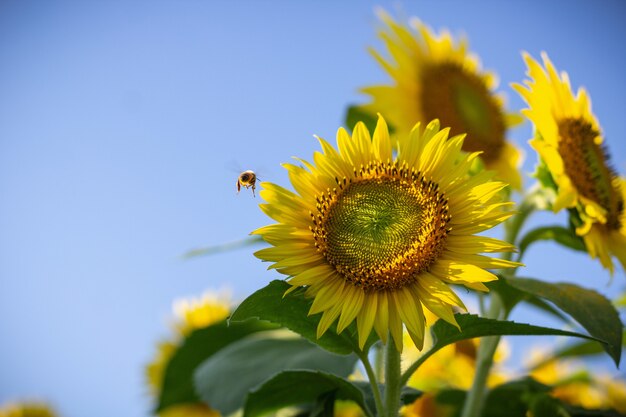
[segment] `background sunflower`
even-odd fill
[[[438,34],[414,17],[407,26],[397,22],[383,10],[378,13],[385,26],[379,32],[390,56],[386,58],[375,49],[371,49],[372,54],[393,80],[394,84],[366,87],[361,90],[372,97],[373,101],[362,108],[373,113],[380,112],[388,115],[390,124],[401,132],[407,133],[416,122],[426,123],[435,118],[440,119],[443,125],[451,127],[451,134],[468,134],[462,149],[468,152],[482,151],[481,158],[487,168],[495,170],[500,178],[508,182],[516,189],[521,189],[521,152],[506,138],[508,128],[521,122],[519,115],[505,112],[503,96],[495,91],[498,85],[496,74],[482,69],[478,57],[469,51],[466,38],[454,39],[446,29]]]

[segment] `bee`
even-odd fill
[[[242,186],[246,188],[252,188],[253,196],[255,196],[255,192],[257,177],[255,173],[251,170],[248,170],[241,172],[237,180],[237,189],[239,194]]]

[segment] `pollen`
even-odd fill
[[[617,230],[621,227],[620,222],[620,217],[624,209],[624,203],[621,192],[616,187],[616,174],[610,166],[607,152],[596,140],[601,134],[594,129],[590,123],[581,119],[568,118],[559,122],[558,126],[559,132],[558,150],[563,159],[565,172],[581,195],[595,202],[606,210],[607,218],[606,227],[612,230]]]
[[[413,282],[420,272],[427,270],[442,252],[449,230],[448,226],[450,219],[447,200],[434,182],[427,179],[415,169],[393,163],[372,162],[367,166],[361,166],[352,179],[336,179],[336,187],[318,196],[316,213],[311,213],[312,229],[317,249],[322,252],[327,260],[345,280],[367,291],[395,290]]]
[[[481,158],[487,163],[498,159],[505,144],[505,136],[506,128],[501,107],[489,90],[484,80],[476,74],[471,73],[455,62],[429,64],[423,69],[421,82],[422,88],[419,99],[426,120],[439,118],[444,126],[450,126],[452,135],[467,133],[467,137],[462,149],[469,152],[483,151]]]

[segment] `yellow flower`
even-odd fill
[[[607,375],[593,376],[582,364],[572,361],[558,360],[554,359],[546,362],[538,368],[534,369],[530,374],[534,378],[544,384],[553,386],[551,395],[566,403],[590,409],[613,409],[621,413],[626,413],[626,381]],[[544,354],[540,352],[533,352],[534,362],[540,362]]]
[[[156,354],[152,362],[147,365],[145,370],[149,389],[154,396],[158,396],[161,390],[166,367],[178,348],[177,343],[170,341],[163,341],[158,343]]]
[[[580,406],[591,409],[595,409],[602,408],[605,402],[603,399],[603,392],[594,386],[584,370],[578,372],[566,363],[553,360],[532,371],[530,375],[538,381],[544,384],[554,386],[551,395],[569,404]]]
[[[513,188],[521,189],[521,179],[519,168],[522,159],[520,151],[505,139],[507,128],[520,122],[519,116],[505,113],[503,97],[494,93],[498,83],[495,74],[482,70],[478,57],[468,52],[467,40],[463,38],[456,42],[447,31],[443,31],[439,36],[417,19],[412,20],[409,27],[399,24],[382,10],[379,14],[386,27],[379,33],[391,56],[388,61],[372,48],[372,54],[393,79],[394,84],[366,87],[362,91],[372,97],[373,102],[363,107],[371,113],[382,112],[394,128],[401,133],[408,133],[415,123],[440,119],[443,126],[450,126],[452,135],[467,133],[462,150],[469,152],[482,151],[481,158],[486,167],[497,172],[499,178],[510,183]]]
[[[352,138],[342,127],[337,134],[338,151],[323,139],[319,139],[323,152],[314,153],[314,164],[300,159],[304,167],[285,163],[295,193],[272,183],[263,183],[261,210],[279,223],[256,230],[272,247],[255,252],[259,258],[274,263],[271,267],[288,276],[293,289],[305,285],[307,295],[314,298],[309,315],[322,313],[316,334],[321,337],[336,320],[339,334],[356,319],[360,347],[364,345],[373,328],[385,343],[390,332],[397,348],[401,351],[403,323],[418,348],[423,346],[425,321],[423,307],[458,327],[451,307],[465,307],[447,283],[461,284],[473,289],[487,291],[484,283],[498,278],[486,269],[513,267],[519,264],[482,255],[478,253],[512,251],[514,246],[496,239],[475,235],[500,223],[512,214],[503,209],[511,204],[498,200],[505,183],[490,181],[490,174],[486,170],[470,178],[468,171],[477,155],[462,152],[463,136],[448,138],[449,129],[440,130],[439,121],[433,121],[424,130],[417,124],[408,136],[399,135],[395,156],[385,120],[380,116],[372,138],[363,123],[357,123]]]
[[[427,360],[411,377],[408,382],[408,385],[419,390],[427,392],[438,391],[445,388],[453,388],[469,390],[472,384],[476,365],[476,355],[479,344],[479,339],[472,339],[458,342],[444,347]],[[505,377],[501,372],[491,371],[487,385],[491,387],[495,386],[506,381]],[[501,361],[501,349],[499,349],[495,362]]]
[[[52,409],[44,403],[34,402],[24,402],[22,403],[10,403],[0,407],[0,417],[56,417],[56,415]]]
[[[334,417],[364,417],[364,413],[362,409],[354,402],[348,401],[337,400],[334,405]]]
[[[175,302],[173,308],[176,320],[173,324],[174,336],[169,340],[160,342],[157,346],[157,352],[152,362],[145,367],[146,377],[151,394],[156,398],[160,395],[166,368],[170,360],[176,352],[183,338],[187,336],[195,330],[220,322],[228,317],[230,310],[229,303],[216,295],[207,292],[200,298],[181,299]],[[162,417],[188,416],[193,417],[218,417],[220,413],[201,403],[197,404],[186,404],[171,406],[158,414]]]
[[[626,179],[618,177],[609,164],[608,157],[600,127],[592,111],[589,96],[581,87],[574,96],[567,75],[564,71],[560,76],[546,54],[542,54],[545,69],[528,54],[524,54],[530,79],[525,82],[527,88],[521,85],[513,85],[530,107],[522,112],[535,124],[536,133],[530,144],[536,150],[547,167],[556,185],[557,193],[553,206],[555,212],[565,208],[575,209],[582,224],[577,229],[577,233],[583,237],[589,254],[594,258],[598,257],[603,266],[613,273],[614,269],[611,255],[616,256],[626,269],[626,214],[624,210],[624,202],[626,198]]]
[[[622,414],[626,414],[626,381],[610,378],[600,378],[600,385],[604,390],[606,397],[606,406],[613,409]]]
[[[220,413],[217,411],[212,409],[208,406],[202,403],[196,404],[184,404],[171,406],[159,413],[159,417],[220,417]]]
[[[228,317],[230,310],[229,304],[219,297],[211,293],[206,293],[199,299],[193,298],[177,300],[174,304],[174,312],[177,320],[174,325],[177,332],[182,336],[186,336],[195,330],[209,326],[223,320]]]
[[[424,392],[438,391],[447,388],[453,388],[467,390],[472,386],[476,364],[476,356],[480,342],[479,339],[469,339],[445,346],[423,363],[407,382],[409,386]],[[405,332],[405,350],[402,355],[402,364],[410,364],[416,361],[422,354],[412,344]],[[495,366],[490,373],[487,385],[491,387],[506,381],[506,377],[500,366]],[[500,343],[494,357],[494,364],[497,365],[506,359],[508,349],[505,343]],[[426,331],[425,346],[428,350],[434,343],[431,333]],[[437,317],[425,310],[426,322],[436,322]]]
[[[453,406],[438,403],[436,400],[436,393],[425,393],[412,403],[401,408],[400,413],[401,417],[448,417],[454,415],[455,409]]]

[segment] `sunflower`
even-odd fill
[[[626,180],[617,176],[609,163],[609,158],[599,124],[591,109],[591,103],[587,92],[581,87],[575,96],[571,90],[568,75],[564,72],[559,75],[546,54],[542,54],[545,69],[528,54],[524,54],[530,80],[525,82],[527,88],[521,85],[513,85],[530,107],[522,112],[534,123],[536,132],[530,144],[538,153],[553,179],[557,194],[553,206],[555,212],[565,208],[573,209],[581,222],[576,232],[582,236],[590,255],[594,258],[598,257],[603,266],[613,273],[614,269],[611,255],[615,255],[626,269],[626,214],[624,210],[624,202],[626,198]]]
[[[173,308],[176,319],[173,324],[174,334],[169,340],[161,341],[157,346],[157,352],[152,362],[147,365],[145,369],[147,382],[151,393],[155,398],[160,395],[167,365],[178,349],[183,338],[189,335],[195,330],[206,327],[219,322],[227,318],[230,311],[229,304],[221,298],[211,293],[206,293],[200,298],[181,299],[175,302]],[[201,403],[173,405],[158,413],[160,417],[192,416],[197,417],[219,417],[220,413]]]
[[[395,156],[385,120],[380,115],[372,139],[364,123],[356,123],[352,137],[342,127],[337,134],[338,151],[323,139],[318,138],[323,151],[314,153],[314,164],[300,159],[303,166],[285,164],[295,193],[272,183],[263,183],[262,197],[267,203],[260,206],[267,215],[278,222],[254,231],[273,246],[254,253],[262,260],[273,262],[271,267],[288,276],[293,289],[305,285],[307,295],[314,299],[309,314],[322,314],[316,333],[320,338],[337,319],[337,332],[341,332],[356,319],[359,343],[362,348],[373,328],[385,343],[390,332],[397,348],[401,351],[403,323],[418,348],[423,346],[425,321],[423,307],[458,327],[453,314],[453,307],[464,308],[462,301],[446,284],[461,284],[473,289],[487,291],[484,283],[498,278],[483,268],[506,268],[519,264],[478,254],[484,252],[514,251],[514,246],[496,239],[473,235],[499,224],[512,214],[504,209],[510,204],[499,199],[506,184],[490,180],[492,174],[485,170],[470,178],[468,172],[477,154],[462,153],[463,136],[448,138],[449,129],[441,129],[436,119],[423,130],[418,123],[407,136],[399,136]]]
[[[400,132],[409,132],[416,122],[426,123],[436,118],[441,120],[442,125],[450,126],[452,135],[467,133],[462,149],[467,152],[481,151],[481,160],[487,168],[496,171],[499,178],[510,183],[513,188],[521,189],[521,177],[518,169],[522,159],[521,152],[505,138],[507,128],[521,122],[518,115],[505,113],[503,97],[494,93],[498,83],[496,75],[482,70],[478,57],[468,52],[467,39],[461,38],[457,43],[446,30],[438,35],[416,18],[410,22],[412,29],[396,22],[382,10],[379,15],[385,26],[379,33],[392,57],[387,60],[373,48],[370,52],[392,78],[395,84],[368,87],[361,90],[372,97],[373,101],[362,108],[372,113],[381,112],[386,115],[391,125]]]
[[[47,405],[45,403],[35,402],[23,402],[21,403],[10,403],[0,407],[0,417],[56,417],[56,413]]]

